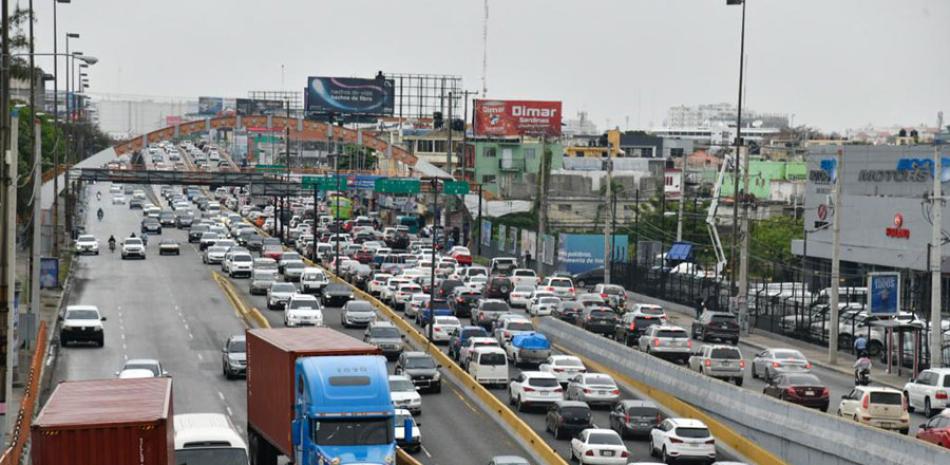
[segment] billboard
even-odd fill
[[[260,100],[239,98],[235,100],[236,113],[243,116],[252,115],[278,115],[284,111],[284,102],[279,100]]]
[[[200,115],[211,116],[215,116],[219,114],[223,111],[223,98],[217,97],[199,97],[199,103],[198,112]]]
[[[308,113],[325,113],[385,115],[392,115],[394,111],[394,81],[389,79],[336,78],[332,77],[309,77],[305,95],[305,108]]]
[[[40,266],[40,285],[41,289],[53,289],[59,287],[59,259],[54,257],[41,257]]]
[[[486,220],[482,220],[480,228],[480,236],[481,244],[487,247],[491,245],[492,225],[490,221]]]
[[[475,100],[474,132],[476,136],[515,137],[524,135],[547,136],[561,136],[561,101],[487,100]]]
[[[559,267],[569,273],[574,274],[604,267],[604,234],[559,234],[558,259]],[[627,257],[627,235],[614,235],[613,242],[613,257]]]
[[[173,126],[180,125],[182,122],[182,117],[180,116],[166,116],[165,118],[166,122],[166,126],[170,127]]]
[[[874,273],[868,273],[869,310],[871,315],[896,315],[900,306],[900,285],[901,283],[900,274],[896,272],[878,272]]]

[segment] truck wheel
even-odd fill
[[[735,377],[735,382],[736,386],[742,387],[744,379],[741,377],[737,377],[736,379]]]

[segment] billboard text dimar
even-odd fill
[[[477,136],[515,137],[527,135],[556,137],[561,135],[561,102],[557,101],[488,100],[475,100],[475,124],[474,131]]]

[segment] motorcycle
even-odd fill
[[[97,201],[99,201],[101,200],[101,192],[98,192],[96,193]]]
[[[101,221],[103,220],[104,214],[103,210],[100,208],[97,213],[98,220]]]
[[[108,242],[109,246],[110,252],[114,253],[116,247],[116,243],[113,241]]]
[[[855,371],[855,386],[866,386],[870,384],[870,368],[863,368]]]

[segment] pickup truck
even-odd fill
[[[508,357],[516,366],[523,364],[531,364],[538,365],[546,361],[551,356],[551,345],[547,338],[542,333],[532,332],[527,333],[521,333],[513,336],[509,342],[504,345],[505,350]]]
[[[688,361],[689,368],[701,374],[726,381],[733,380],[737,386],[742,386],[745,363],[738,347],[726,345],[705,345],[695,354],[690,357]]]

